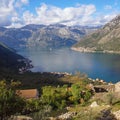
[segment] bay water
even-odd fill
[[[115,54],[111,54],[93,53],[82,53],[74,51],[68,48],[56,49],[48,49],[50,50],[35,48],[28,48],[19,51],[20,54],[32,60],[32,65],[33,63],[34,68],[30,69],[34,72],[66,72],[74,74],[74,73],[80,71],[78,72],[84,73],[88,75],[88,77],[95,79],[97,78],[105,80],[107,82],[112,82],[114,83],[119,81],[120,79],[120,55]]]

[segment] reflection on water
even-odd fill
[[[104,54],[99,54],[85,53],[81,53],[73,51],[67,48],[63,48],[65,49],[48,50],[32,49],[30,49],[19,52],[23,55],[28,57],[28,58],[32,60],[34,67],[32,70],[32,71],[51,72],[66,72],[73,73],[77,71],[88,74],[89,77],[94,78],[98,78],[103,79],[107,81],[110,81],[115,82],[120,80],[120,55]]]

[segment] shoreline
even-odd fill
[[[71,50],[83,53],[97,53],[110,54],[120,54],[120,51],[108,51],[110,50],[98,51],[94,49],[96,48],[92,48],[86,47],[88,48],[80,47],[71,47]]]
[[[20,68],[18,68],[19,73],[22,74],[28,71],[31,71],[29,70],[35,66],[32,65],[32,61],[27,58],[23,58],[25,59],[18,59],[19,64],[20,63],[23,63],[25,65]]]

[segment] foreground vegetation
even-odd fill
[[[16,95],[16,89],[20,89],[24,87],[21,84],[20,86],[20,82],[9,81],[2,80],[0,83],[0,112],[1,120],[7,119],[9,117],[17,113],[22,114],[30,114],[35,112],[39,112],[42,109],[46,107],[44,106],[48,106],[53,110],[58,109],[62,109],[70,105],[82,104],[89,100],[92,95],[92,92],[90,88],[88,87],[87,86],[87,82],[85,81],[83,82],[82,80],[83,78],[76,79],[77,81],[73,85],[71,80],[71,84],[66,81],[65,83],[65,77],[61,77],[64,78],[64,80],[61,81],[61,83],[56,85],[55,83],[52,83],[51,86],[46,86],[42,84],[43,86],[40,85],[41,88],[39,88],[41,95],[39,99],[31,99],[26,101],[23,97],[22,99],[17,93]],[[76,76],[72,76],[68,78],[72,80],[74,77],[74,81],[73,79],[74,82],[76,77]],[[27,87],[31,87],[31,85]],[[59,79],[57,82],[58,83],[58,81],[60,81]],[[49,83],[48,81],[47,85]],[[62,83],[63,81],[64,85]],[[52,75],[51,78],[53,77]]]
[[[78,72],[74,75],[59,75],[48,73],[33,73],[29,72],[24,74],[18,75],[17,74],[13,76],[14,80],[16,77],[17,79],[16,81],[10,80],[11,77],[8,77],[7,80],[1,80],[0,83],[0,119],[3,120],[7,120],[15,116],[22,115],[26,115],[31,117],[35,120],[45,120],[49,117],[51,116],[56,117],[64,113],[70,112],[73,114],[71,120],[101,120],[105,113],[106,114],[108,115],[105,117],[110,117],[110,120],[115,120],[115,118],[111,111],[115,111],[120,109],[120,99],[115,97],[113,93],[105,92],[107,93],[101,93],[97,98],[94,90],[93,92],[93,88],[89,85],[91,84],[96,85],[101,84],[100,82],[89,80],[87,76]],[[26,100],[25,98],[21,98],[19,94],[16,94],[16,90],[21,89],[25,89],[27,88],[36,88],[38,89],[40,94],[39,99],[32,99]],[[98,105],[97,108],[92,108],[91,109],[90,104],[95,101],[96,101]],[[21,81],[17,83],[17,80]],[[28,79],[27,81],[25,80]]]

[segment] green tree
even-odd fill
[[[60,108],[61,109],[65,107],[66,105],[67,94],[68,96],[67,91],[67,90],[65,86],[61,87],[54,87],[50,86],[46,86],[42,88],[42,94],[41,98],[43,103],[46,104],[47,104],[53,107],[54,108]]]
[[[0,81],[0,120],[7,120],[9,116],[10,117],[11,115],[15,115],[13,114],[18,113],[22,111],[25,103],[25,101],[17,95],[15,89],[14,90],[15,86],[13,84],[13,82],[12,82],[9,84],[6,83],[6,81]],[[16,84],[17,86],[17,83]]]
[[[89,100],[92,95],[91,90],[90,89],[86,87],[86,85],[79,83],[81,84],[77,83],[75,85],[74,83],[71,87],[71,97],[70,95],[69,99],[72,103],[77,104],[85,102]]]
[[[79,103],[82,96],[81,95],[82,90],[79,84],[73,84],[71,87],[71,97],[70,98],[71,102],[75,102],[73,103],[78,104]]]
[[[84,101],[88,101],[91,97],[92,95],[91,91],[87,90],[86,90],[84,94],[84,99],[83,97]]]

